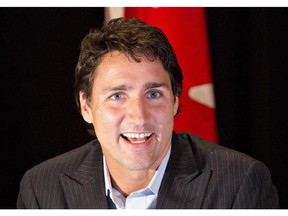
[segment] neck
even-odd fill
[[[153,165],[146,169],[130,169],[109,157],[105,157],[108,170],[110,175],[112,187],[119,191],[122,195],[126,197],[130,195],[131,193],[147,187],[152,179],[161,162],[163,158],[161,158],[153,164]]]
[[[119,191],[122,195],[126,197],[130,195],[131,193],[147,187],[151,181],[163,159],[164,159],[168,152],[170,147],[168,144],[164,150],[162,155],[155,160],[147,160],[150,158],[144,157],[138,157],[133,156],[133,158],[125,162],[121,161],[121,162],[115,158],[110,156],[108,152],[102,151],[105,157],[106,164],[109,171],[111,182],[112,187]]]

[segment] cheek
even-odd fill
[[[161,124],[161,128],[164,130],[170,130],[171,127],[173,127],[174,117],[174,111],[173,106],[166,106],[168,105],[160,107],[159,108],[153,111],[153,118],[155,121],[160,127]]]
[[[97,135],[97,132],[105,133],[106,134],[113,130],[117,126],[121,123],[121,121],[123,118],[123,113],[121,110],[112,108],[108,108],[104,107],[105,108],[97,109],[96,113],[95,111],[94,123],[94,127]]]

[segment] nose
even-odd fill
[[[144,126],[147,121],[149,117],[149,110],[145,101],[145,99],[141,98],[136,98],[132,100],[131,100],[127,107],[127,110],[126,117],[128,121],[136,126]]]

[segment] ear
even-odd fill
[[[174,116],[177,114],[179,105],[179,98],[180,97],[176,96],[174,102]]]
[[[80,92],[79,95],[80,104],[81,112],[83,118],[86,122],[91,124],[92,122],[93,124],[93,118],[91,109],[89,105],[88,99],[87,98],[83,92]]]

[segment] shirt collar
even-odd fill
[[[149,184],[145,189],[150,189],[153,194],[158,195],[158,193],[163,177],[167,166],[171,151],[171,144],[169,148],[169,149],[157,170],[156,171],[152,179]],[[110,193],[113,191],[112,188],[111,180],[108,168],[106,162],[104,154],[103,156],[103,164],[104,172],[105,188],[106,196],[109,196],[109,192]]]

